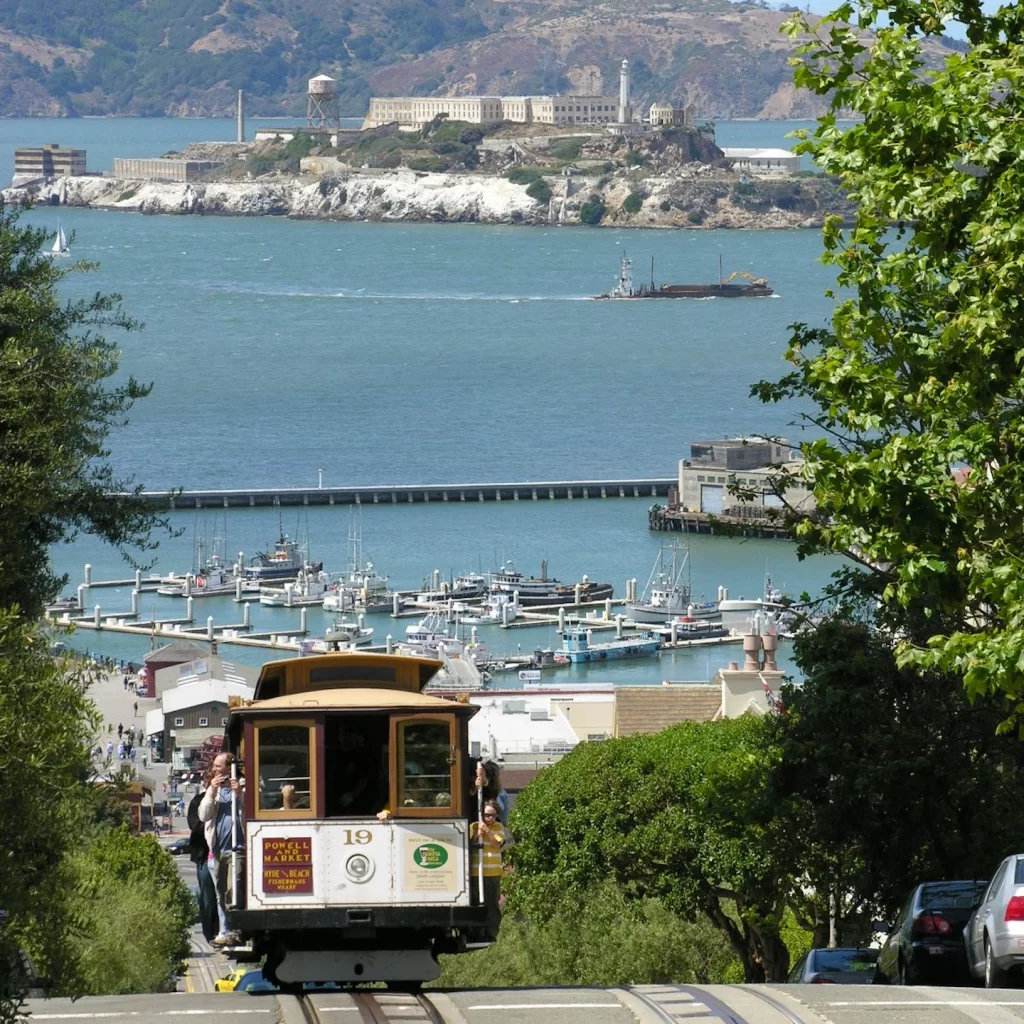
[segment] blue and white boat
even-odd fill
[[[575,663],[653,656],[659,652],[662,642],[661,638],[651,633],[645,632],[606,642],[593,643],[591,631],[583,626],[569,626],[562,634],[562,648],[555,656],[560,660],[566,660]]]

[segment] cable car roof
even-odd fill
[[[295,694],[327,689],[356,688],[388,689],[414,693],[421,692],[432,677],[441,669],[442,663],[434,658],[345,651],[270,662],[263,665],[255,687],[254,700],[259,701]]]
[[[454,712],[472,716],[479,710],[477,706],[419,693],[402,690],[358,687],[346,687],[307,691],[246,703],[230,709],[232,713],[263,713],[307,711],[314,712],[337,710],[352,711],[382,711],[405,710],[412,712]]]

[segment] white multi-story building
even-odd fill
[[[562,125],[614,123],[618,115],[615,97],[572,95],[559,96],[516,96],[406,97],[372,98],[363,125],[364,130],[392,123],[416,127],[428,123],[440,114],[446,114],[449,119],[481,124],[503,121]]]

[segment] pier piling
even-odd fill
[[[397,592],[393,594],[392,603],[392,617],[398,618],[400,616],[401,604],[401,600],[400,596]]]
[[[612,606],[612,602],[610,598],[605,600],[604,618],[607,620],[611,618]]]
[[[250,607],[251,607],[249,603],[245,603],[243,607],[243,625],[247,630],[250,626]]]
[[[77,597],[79,609],[84,610],[84,598],[87,585],[84,583],[78,586],[77,591]]]
[[[214,638],[214,617],[210,615],[207,620],[207,640],[212,642]]]
[[[385,645],[386,653],[389,655],[393,654],[393,638],[391,634],[386,635]]]
[[[90,563],[86,563],[84,567],[84,583],[87,588],[91,585],[91,575],[92,567]]]
[[[307,608],[303,606],[300,610],[300,632],[304,634],[307,632]]]
[[[94,626],[97,630],[101,628],[101,606],[97,603],[94,608]]]
[[[131,592],[131,612],[133,617],[137,617],[138,613],[139,597],[140,591],[138,587]]]
[[[619,614],[615,616],[616,626],[616,639],[622,639],[623,633],[623,616]]]
[[[193,609],[194,598],[192,596],[188,596],[186,600],[186,620],[190,623],[194,622]]]
[[[565,611],[564,607],[559,607],[558,612],[558,629],[560,633],[564,632],[565,626]]]

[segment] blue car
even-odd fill
[[[234,987],[233,991],[255,995],[267,993],[275,993],[279,991],[278,987],[263,976],[262,969],[258,968],[250,971],[243,976]],[[320,983],[308,982],[303,984],[303,989],[307,991],[330,991],[337,990],[341,987],[336,982],[328,982]]]
[[[875,949],[849,948],[819,948],[811,950],[800,959],[789,974],[787,982],[791,984],[872,984],[879,951]]]

